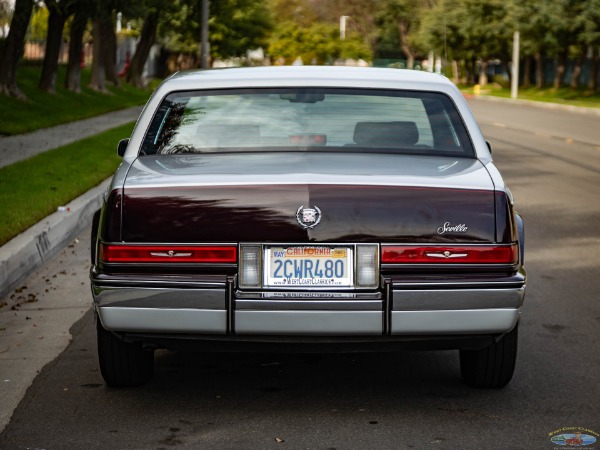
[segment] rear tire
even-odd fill
[[[101,324],[99,319],[97,319],[97,338],[99,362],[101,373],[107,385],[115,388],[138,386],[146,383],[152,378],[154,367],[154,351],[144,350],[141,343],[129,343],[121,340],[112,333],[104,329]]]
[[[516,364],[518,337],[518,322],[511,331],[503,336],[495,343],[481,350],[460,350],[460,360],[461,374],[465,382],[472,387],[487,388],[503,388],[509,383],[513,376]]]

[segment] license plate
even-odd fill
[[[289,246],[287,247],[269,247],[265,249],[265,285],[283,287],[353,287],[353,255],[352,248],[344,247],[316,246]]]

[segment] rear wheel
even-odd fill
[[[474,387],[487,388],[501,388],[507,385],[510,381],[513,375],[516,363],[518,336],[518,323],[512,330],[503,336],[495,343],[481,350],[460,350],[460,364],[462,377],[467,384]]]
[[[142,385],[147,382],[152,378],[154,365],[154,358],[153,351],[144,350],[141,343],[129,343],[121,340],[112,333],[104,329],[98,319],[97,321],[97,335],[98,353],[101,373],[106,383],[112,387],[129,387]]]

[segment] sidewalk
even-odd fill
[[[0,247],[0,399],[0,433],[9,422],[13,412],[42,368],[61,354],[71,341],[70,327],[91,308],[88,279],[90,245],[88,228],[93,214],[101,205],[101,196],[109,184],[107,180],[66,205],[69,210],[54,213]],[[0,138],[0,168],[16,162],[136,120],[143,107],[134,107],[127,109],[26,134]]]
[[[68,144],[136,120],[144,106],[133,107],[82,120],[56,126],[20,135],[0,137],[0,168],[31,157],[43,152]]]
[[[4,296],[29,274],[51,258],[90,223],[93,212],[101,206],[101,196],[107,185],[106,181],[67,205],[68,211],[54,213],[0,247],[0,299]],[[143,107],[138,106],[25,134],[7,137],[0,137],[0,168],[38,154],[85,138],[136,120]]]

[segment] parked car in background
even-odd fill
[[[304,66],[227,69],[176,74],[162,83],[147,103],[130,138],[118,144],[123,161],[115,175],[93,224],[91,283],[97,322],[100,369],[108,386],[141,385],[153,376],[153,350],[192,347],[207,351],[266,349],[280,351],[383,351],[411,349],[459,349],[462,376],[471,387],[502,387],[510,381],[515,367],[519,318],[525,287],[523,227],[510,192],[492,160],[491,153],[462,95],[446,78],[430,73],[390,69]]]

